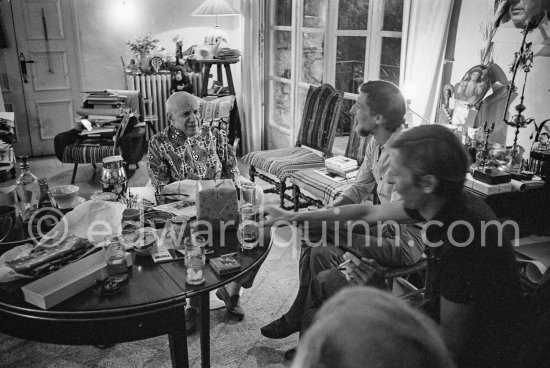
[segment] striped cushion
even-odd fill
[[[89,145],[71,144],[66,147],[63,153],[63,158],[62,162],[67,163],[100,163],[104,157],[117,155],[121,155],[120,147],[115,148],[113,145]]]
[[[345,182],[336,182],[327,178],[326,177],[315,172],[315,169],[311,169],[307,170],[301,170],[292,174],[291,177],[292,184],[298,185],[301,190],[314,198],[318,199],[326,205],[339,195],[351,181]]]
[[[324,159],[315,153],[308,149],[300,147],[287,148],[272,150],[251,152],[242,157],[242,160],[245,164],[252,165],[258,169],[265,171],[278,177],[281,181],[286,179],[291,174],[299,170],[318,168],[324,168]]]
[[[199,112],[201,119],[210,120],[210,119],[223,118],[229,119],[231,111],[233,107],[235,100],[235,95],[230,95],[228,96],[222,97],[211,100],[207,100],[197,97],[196,98],[200,103],[199,108]]]

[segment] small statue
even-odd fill
[[[177,92],[182,92],[182,91],[186,92],[193,93],[193,88],[190,79],[185,71],[183,67],[178,65],[175,70],[170,89],[170,94]]]

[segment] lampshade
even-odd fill
[[[238,15],[239,13],[235,10],[224,0],[207,0],[197,8],[191,15],[194,16],[215,16],[215,25],[213,29],[205,36],[205,43],[214,46],[219,39],[227,41],[227,37],[226,33],[219,28],[217,21],[217,16],[223,16]]]
[[[240,14],[235,10],[224,0],[207,0],[202,4],[190,15],[195,16],[224,16],[235,15]]]

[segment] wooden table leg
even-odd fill
[[[187,343],[187,338],[185,330],[185,326],[184,325],[181,332],[173,333],[168,335],[172,364],[172,368],[189,368],[189,361]]]
[[[172,312],[177,314],[177,316],[182,318],[177,318],[176,327],[172,332],[168,334],[170,351],[172,363],[172,367],[177,368],[189,368],[189,362],[187,340],[186,330],[185,315],[185,307],[181,308]]]
[[[201,293],[200,300],[200,317],[199,324],[200,334],[201,356],[201,363],[202,368],[210,368],[210,323],[209,292]]]

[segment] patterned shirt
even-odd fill
[[[159,185],[166,185],[173,182],[188,179],[198,180],[203,179],[218,179],[223,178],[232,179],[239,176],[235,155],[226,135],[218,129],[205,126],[202,126],[199,133],[192,137],[188,137],[182,132],[170,125],[150,139],[148,151],[148,170],[152,183],[157,189]]]

